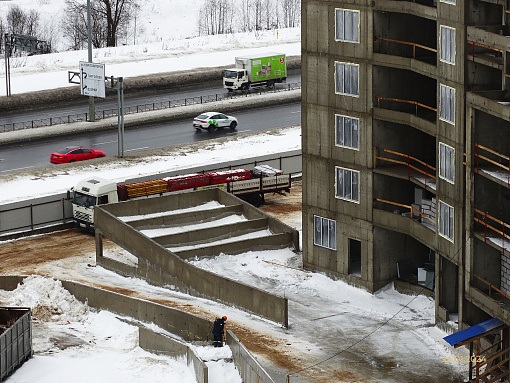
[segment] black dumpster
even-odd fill
[[[31,309],[29,308],[0,307],[0,382],[18,368],[33,355],[32,342]]]

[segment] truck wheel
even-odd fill
[[[249,88],[249,84],[247,83],[243,83],[240,88],[242,90],[248,90]]]
[[[230,125],[230,129],[233,130],[235,130],[237,125],[238,124],[234,121],[232,121]]]
[[[213,125],[209,125],[207,130],[210,132],[213,132],[215,128],[215,126]]]
[[[275,83],[275,82],[271,80],[267,82],[267,87],[269,88],[274,87]]]

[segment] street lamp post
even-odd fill
[[[87,8],[88,40],[88,62],[92,64],[92,33],[91,28],[92,30],[91,21],[91,11],[90,0],[87,0]],[[89,96],[89,121],[94,123],[95,119],[95,113],[94,96]]]

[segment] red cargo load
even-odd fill
[[[211,172],[207,173],[210,178],[210,184],[219,184],[226,183],[234,181],[246,180],[251,178],[252,174],[250,170],[241,168],[239,169],[234,169],[222,171]]]
[[[170,191],[175,191],[195,188],[208,185],[209,183],[209,176],[206,174],[194,173],[189,174],[169,177],[163,179],[167,182],[169,192]]]

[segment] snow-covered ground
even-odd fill
[[[94,253],[37,266],[37,273],[60,278],[109,284],[137,291],[142,295],[174,300],[194,307],[212,318],[228,313],[230,326],[267,341],[277,354],[287,356],[289,363],[278,366],[265,360],[282,379],[289,372],[291,382],[424,382],[437,381],[460,382],[466,374],[467,364],[443,364],[442,357],[457,353],[467,353],[464,349],[452,350],[442,339],[446,334],[434,325],[434,301],[423,296],[409,296],[398,293],[390,286],[373,295],[342,282],[300,268],[300,255],[288,250],[249,252],[235,256],[221,255],[212,259],[192,261],[195,265],[289,297],[290,328],[286,329],[233,308],[148,285],[143,281],[122,277],[99,267],[90,267]],[[50,315],[41,315],[34,325],[36,355],[9,378],[9,382],[22,383],[71,381],[192,382],[190,372],[182,361],[147,353],[137,347],[136,327],[127,324],[115,315],[103,311],[97,312],[74,300],[52,278],[30,278],[25,285],[12,292],[1,292],[1,304],[47,308]],[[94,62],[106,63],[106,75],[129,77],[145,74],[232,64],[236,55],[276,50],[291,55],[300,55],[300,28],[239,35],[227,35],[204,38],[192,37],[194,32],[185,32],[181,26],[196,24],[189,22],[197,3],[147,1],[147,4],[158,4],[157,12],[151,12],[150,33],[138,39],[137,45],[94,50]],[[210,162],[224,158],[241,158],[300,148],[300,127],[294,127],[221,142],[212,142],[201,148],[169,150],[167,154],[132,162],[118,161],[101,168],[102,177],[117,179],[139,176],[167,168],[169,163],[176,169],[198,165],[206,158]],[[15,59],[11,74],[12,92],[17,93],[68,86],[68,71],[76,71],[80,61],[87,61],[87,51],[79,51]],[[24,174],[3,176],[0,185],[0,203],[28,198],[37,190],[39,195],[63,191],[90,173],[97,174],[97,167],[80,165],[74,170],[60,171],[54,168],[46,174]],[[210,361],[210,383],[239,382],[228,362],[228,349],[217,350],[204,346],[197,346],[197,352]],[[39,3],[48,12],[60,13],[63,0],[44,0]],[[299,212],[287,217],[290,225],[301,231],[301,216]],[[32,0],[0,1],[0,12],[8,3],[30,5]],[[59,349],[58,340],[63,337],[75,339],[75,343]],[[116,249],[111,256],[129,259],[130,255]],[[184,22],[173,23],[174,16],[181,16]],[[0,65],[0,75],[5,74],[4,65]],[[0,96],[5,94],[5,89],[0,89]]]

